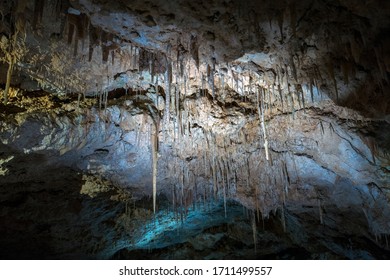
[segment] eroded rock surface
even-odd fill
[[[11,57],[15,63],[8,104],[1,105],[0,118],[0,213],[2,258],[364,258],[388,258],[390,165],[389,72],[389,5],[380,1],[269,1],[106,1],[90,0],[68,1],[37,0],[33,1],[6,1],[2,3],[1,40],[1,79],[5,85]]]

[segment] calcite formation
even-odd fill
[[[37,0],[33,1],[2,1],[1,8],[0,80],[4,83],[3,97],[0,113],[0,204],[2,258],[254,258],[385,258],[389,256],[387,237],[390,233],[389,176],[390,168],[389,27],[389,4],[380,1],[318,0],[234,1],[168,1]],[[22,243],[23,235],[33,236]],[[47,255],[41,252],[39,246],[46,248]]]

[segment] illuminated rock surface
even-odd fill
[[[356,259],[389,258],[390,210],[390,121],[389,74],[390,70],[389,39],[389,4],[374,0],[363,4],[358,1],[108,1],[86,0],[72,1],[36,0],[3,2],[4,19],[1,23],[1,95],[6,91],[10,56],[15,62],[7,104],[0,105],[0,256],[5,259],[22,258],[72,259],[77,258],[247,259],[251,258]]]

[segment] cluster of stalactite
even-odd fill
[[[98,62],[104,71],[98,78],[94,76],[76,89],[81,93],[92,80],[96,83],[95,93],[100,109],[108,107],[110,85],[121,86],[135,94],[134,103],[152,119],[153,126],[148,130],[152,155],[153,209],[157,210],[158,172],[166,172],[177,179],[172,186],[172,201],[181,218],[185,217],[186,210],[195,202],[221,199],[225,202],[236,197],[238,192],[243,192],[255,198],[253,207],[260,218],[260,213],[269,213],[270,209],[282,209],[288,193],[289,177],[286,166],[284,155],[272,153],[269,149],[271,140],[267,128],[267,122],[276,115],[289,114],[293,119],[297,110],[304,110],[328,95],[337,102],[342,102],[340,82],[347,86],[353,83],[364,62],[360,58],[368,52],[375,53],[376,67],[372,72],[381,94],[385,93],[389,83],[389,58],[385,53],[385,45],[380,42],[370,49],[366,33],[368,29],[362,25],[360,32],[338,34],[330,24],[325,30],[341,38],[328,43],[328,48],[340,50],[339,56],[331,55],[319,63],[313,63],[308,52],[316,51],[318,46],[301,45],[298,49],[292,48],[288,58],[282,57],[270,69],[251,62],[218,62],[215,57],[201,58],[199,54],[199,42],[197,36],[191,36],[189,42],[177,41],[176,45],[167,44],[164,51],[147,50],[134,43],[119,38],[97,26],[92,25],[87,15],[76,11],[70,13],[64,1],[35,0],[32,28],[38,30],[44,20],[46,3],[50,3],[62,23],[60,33],[71,48],[75,60],[83,57],[82,63],[91,67]],[[209,123],[200,114],[205,103],[215,110],[234,107],[243,112],[246,118],[256,123],[258,134],[246,133],[244,129],[219,134],[213,126],[215,116],[213,110],[208,110]],[[161,142],[172,144],[177,154],[174,161],[163,167],[165,163],[159,161]],[[69,87],[69,80],[58,72],[52,79],[54,84],[61,88]],[[297,17],[293,4],[290,8],[291,34],[296,35]],[[284,26],[284,16],[282,12],[277,16],[282,44],[286,36]],[[259,143],[255,151],[244,151],[245,143]],[[33,78],[44,80],[43,72],[36,71],[30,73]],[[58,68],[65,63],[64,57],[60,57]],[[148,95],[152,88],[153,101]],[[87,77],[80,71],[79,77]],[[54,68],[48,68],[45,72],[50,72]],[[161,106],[160,99],[166,99]],[[88,72],[87,66],[82,71]]]
[[[87,15],[71,8],[67,1],[55,0],[35,0],[34,11],[31,23],[32,30],[38,30],[43,28],[45,16],[54,14],[61,23],[59,33],[73,50],[75,61],[80,60],[87,66],[78,74],[82,82],[87,75],[83,73],[94,67],[87,64],[100,62],[102,71],[107,73],[88,79],[86,83],[97,81],[95,92],[104,94],[114,82],[118,74],[131,72],[138,74],[129,78],[130,82],[123,86],[132,88],[147,87],[151,84],[158,86],[164,85],[165,103],[164,122],[168,122],[170,95],[173,87],[179,88],[180,94],[193,94],[195,85],[200,93],[210,92],[213,99],[220,100],[224,95],[225,88],[229,87],[243,97],[254,91],[252,87],[259,84],[266,92],[264,96],[269,97],[268,104],[283,111],[294,111],[305,106],[310,101],[314,101],[313,92],[323,88],[329,96],[337,102],[352,102],[344,96],[340,96],[341,81],[346,85],[353,83],[361,68],[373,69],[363,57],[368,53],[375,54],[376,65],[371,74],[375,81],[377,95],[385,93],[389,84],[388,72],[389,66],[389,58],[385,51],[386,41],[379,38],[374,45],[369,35],[369,27],[359,19],[353,18],[353,33],[347,30],[334,28],[331,23],[324,25],[324,38],[339,38],[340,40],[328,41],[326,47],[331,53],[321,61],[315,62],[311,53],[317,51],[323,53],[323,46],[309,45],[305,42],[297,42],[296,38],[299,34],[297,16],[300,12],[294,3],[287,6],[286,11],[282,10],[276,14],[282,43],[291,51],[288,57],[284,55],[270,68],[265,68],[252,62],[241,64],[241,63],[217,61],[215,57],[200,57],[199,48],[202,42],[194,35],[186,42],[178,40],[175,46],[168,44],[163,52],[147,50],[131,42],[121,39],[97,26],[92,25]],[[52,78],[52,84],[63,90],[70,81],[63,78]],[[42,73],[36,70],[29,70],[29,74],[35,79],[42,80],[44,76],[50,76],[50,73]],[[21,15],[26,8],[26,2],[18,1],[16,12]],[[65,89],[65,91],[82,91],[88,87],[84,85],[77,88]],[[283,43],[287,31],[291,34],[290,42]],[[94,58],[94,54],[101,57],[100,61]],[[148,77],[144,77],[144,71],[149,73]],[[305,91],[310,91],[310,96],[305,95]],[[290,17],[289,23],[285,15]]]

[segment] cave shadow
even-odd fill
[[[0,181],[0,259],[96,259],[95,251],[97,247],[104,246],[112,236],[104,236],[112,234],[115,224],[109,221],[115,220],[115,216],[122,211],[123,205],[109,198],[115,193],[111,191],[92,197],[81,193],[81,189],[84,182],[82,172],[54,161],[52,154],[34,153],[25,154],[8,145],[0,144],[0,154],[2,175]]]

